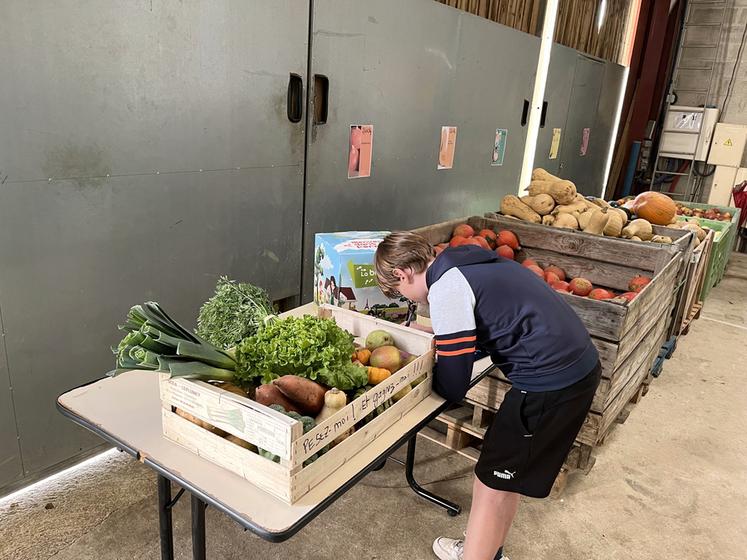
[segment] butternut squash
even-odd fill
[[[602,235],[610,217],[606,209],[600,209],[597,211],[593,212],[586,226],[583,230],[584,232],[598,235]]]
[[[532,223],[541,223],[541,216],[517,197],[513,195],[505,195],[501,202],[501,213],[508,216],[513,216]]]
[[[608,212],[609,216],[609,219],[604,229],[603,233],[605,236],[616,237],[620,237],[624,224],[623,220],[619,212],[614,211],[611,207]]]
[[[539,180],[533,180],[528,187],[528,191],[530,195],[535,196],[542,194],[549,194],[559,204],[567,205],[573,203],[577,193],[575,185],[571,182],[566,180],[555,181]]]
[[[650,240],[653,236],[653,231],[651,223],[644,219],[639,218],[630,222],[622,231],[622,236],[629,239],[636,237],[644,241]]]
[[[522,199],[520,200],[541,216],[549,214],[555,206],[555,200],[548,194],[538,194],[540,195],[532,196],[528,195],[520,198]]]
[[[594,209],[596,210],[588,209],[584,212],[577,218],[579,222],[579,226],[581,230],[584,230],[588,224],[590,220],[592,215],[596,212],[600,210],[599,208]]]
[[[553,181],[554,182],[563,180],[556,176],[551,174],[542,168],[535,168],[532,173],[531,179],[532,181],[537,180]]]
[[[362,348],[357,350],[353,358],[358,361],[365,366],[369,364],[370,359],[372,352],[367,348]]]
[[[367,370],[368,376],[368,383],[371,385],[375,385],[382,382],[386,379],[391,376],[391,372],[384,368],[380,368],[376,367],[368,366]]]
[[[577,220],[572,214],[566,213],[560,213],[556,215],[554,223],[553,222],[552,227],[556,227],[570,229],[579,229],[579,225]]]
[[[651,241],[655,243],[660,243],[669,244],[673,243],[673,242],[672,238],[668,236],[656,235],[652,237]]]
[[[585,212],[588,208],[586,202],[577,200],[567,205],[559,205],[554,208],[552,212],[554,214],[562,213]]]

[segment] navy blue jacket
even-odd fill
[[[517,263],[477,246],[467,245],[444,250],[429,267],[426,274],[431,319],[436,341],[438,361],[434,381],[434,390],[449,401],[457,402],[463,399],[468,389],[476,348],[485,351],[517,389],[529,391],[551,391],[568,387],[588,375],[598,362],[599,356],[583,323],[564,299],[533,272]]]

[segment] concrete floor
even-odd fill
[[[588,476],[573,476],[562,499],[523,501],[506,547],[513,560],[620,560],[713,558],[743,560],[747,555],[747,349],[747,258],[740,256],[728,275],[712,293],[700,319],[680,341],[676,353],[624,425],[618,426],[597,454],[597,463]],[[85,470],[57,478],[51,485],[0,502],[0,559],[68,560],[158,559],[155,476],[146,468],[122,454],[113,453]],[[372,559],[429,559],[431,539],[441,534],[460,535],[467,521],[466,514],[451,519],[407,490],[401,466],[390,462],[384,470],[370,475],[288,543],[273,546],[245,532],[223,515],[207,509],[208,558],[215,559]],[[471,463],[424,440],[419,445],[417,477],[431,489],[468,506],[471,485]],[[176,558],[190,559],[189,500],[183,500],[175,509]]]

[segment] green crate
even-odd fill
[[[725,272],[725,269],[737,240],[739,233],[739,223],[741,208],[700,203],[689,202],[687,203],[681,203],[685,206],[692,208],[698,208],[703,210],[714,209],[731,212],[732,216],[731,222],[719,222],[722,223],[730,223],[731,227],[729,233],[729,238],[725,246],[726,250],[724,257],[724,265],[720,270],[714,285],[721,281]]]
[[[708,228],[714,231],[715,235],[702,289],[700,296],[700,301],[705,301],[711,289],[718,284],[722,277],[729,257],[732,239],[731,232],[735,229],[730,222],[691,217],[679,216],[678,220],[697,223],[704,228]]]

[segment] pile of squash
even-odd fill
[[[672,243],[672,238],[654,234],[652,224],[661,225],[668,225],[676,222],[676,206],[670,198],[661,193],[641,193],[627,208],[639,217],[631,220],[629,212],[622,208],[612,206],[602,199],[594,197],[585,197],[577,192],[574,183],[555,176],[538,167],[533,172],[527,195],[520,198],[513,195],[507,195],[502,199],[500,211],[503,215],[538,224],[581,231],[592,234],[626,238],[637,241],[647,241],[659,243]]]

